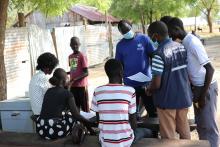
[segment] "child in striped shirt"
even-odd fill
[[[111,59],[106,62],[105,67],[105,71],[109,79],[109,84],[101,86],[95,89],[93,98],[92,103],[92,110],[96,112],[97,118],[98,119],[100,132],[99,137],[102,147],[112,147],[110,146],[119,147],[130,147],[135,137],[134,133],[136,129],[136,103],[135,90],[131,87],[122,85],[122,81],[123,71],[122,66],[120,62],[114,59]]]

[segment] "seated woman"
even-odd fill
[[[66,73],[63,69],[59,68],[55,70],[55,71],[52,78],[51,77],[49,81],[54,87],[48,89],[44,96],[44,100],[42,106],[41,112],[39,117],[37,118],[36,123],[36,130],[39,135],[43,138],[48,139],[54,139],[61,138],[67,136],[71,132],[73,124],[76,120],[80,121],[86,124],[87,124],[91,123],[86,119],[80,115],[75,103],[73,95],[66,89],[65,88],[67,85],[67,75]]]

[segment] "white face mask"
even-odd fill
[[[122,36],[126,39],[132,39],[134,36],[134,32],[131,30]]]

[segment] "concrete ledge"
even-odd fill
[[[13,147],[17,146],[28,147],[75,147],[100,147],[97,136],[86,136],[86,138],[83,143],[84,144],[78,145],[74,145],[72,144],[70,136],[63,139],[48,141],[41,139],[37,134],[29,133],[20,133],[4,132],[0,132],[0,146],[3,147]],[[133,145],[133,147],[143,147],[147,146],[152,147],[210,147],[208,141],[187,140],[171,140],[167,139],[165,140],[149,138],[145,138],[138,142],[137,144]]]

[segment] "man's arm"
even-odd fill
[[[149,37],[145,35],[146,46],[145,47],[147,54],[148,57],[152,58],[153,56],[153,54],[156,49],[153,45],[152,42]]]
[[[156,90],[160,88],[161,84],[161,76],[154,76],[148,88],[147,89],[148,93],[149,91],[148,96],[151,92],[152,93]]]
[[[86,119],[82,116],[80,115],[79,110],[78,110],[76,105],[75,102],[74,98],[72,96],[71,99],[70,97],[68,101],[70,109],[70,110],[72,114],[73,118],[77,119],[77,120],[82,122],[88,125],[91,123],[90,121]]]
[[[203,108],[205,105],[205,98],[207,94],[208,90],[209,87],[212,81],[213,76],[214,72],[214,69],[210,62],[206,64],[205,63],[204,67],[206,70],[205,80],[204,85],[201,91],[198,103],[200,108]]]
[[[134,88],[132,92],[133,93],[132,97],[131,97],[129,105],[129,110],[128,108],[129,112],[129,120],[131,127],[133,130],[134,132],[137,127],[136,112],[136,96]]]
[[[138,127],[137,126],[136,113],[132,113],[134,114],[129,114],[129,121],[132,129],[134,130]]]
[[[153,78],[149,86],[147,87],[146,91],[147,95],[151,95],[151,93],[160,88],[161,84],[161,77],[163,73],[164,67],[164,63],[161,57],[157,55],[154,55],[152,59],[152,72]]]
[[[83,70],[82,74],[77,77],[74,79],[73,78],[71,82],[73,82],[83,79],[83,78],[88,76],[88,68],[83,68]]]
[[[120,52],[120,45],[118,44],[117,43],[116,48],[115,59],[121,61],[122,62],[123,61],[123,57],[121,53]]]
[[[207,94],[208,90],[209,87],[212,81],[212,78],[214,73],[214,69],[211,64],[206,51],[200,40],[197,38],[195,38],[192,43],[196,43],[190,48],[190,50],[197,59],[201,65],[205,68],[206,72],[204,84],[198,97],[198,103],[200,108],[203,108],[205,104],[205,98]]]

